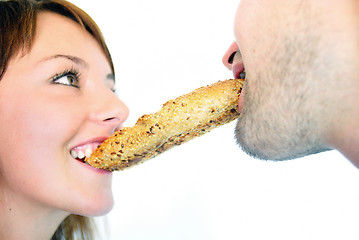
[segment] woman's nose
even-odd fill
[[[122,125],[127,119],[129,115],[129,110],[125,103],[119,99],[117,95],[112,92],[111,90],[107,89],[101,95],[99,90],[96,95],[93,99],[94,103],[94,107],[91,111],[90,120],[98,124],[109,128],[110,132],[113,132],[119,129]]]
[[[230,70],[232,70],[232,67],[233,59],[235,55],[239,48],[237,43],[235,42],[233,42],[225,53],[222,59],[224,66]]]

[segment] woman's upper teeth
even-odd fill
[[[92,153],[100,144],[98,143],[91,143],[93,144],[88,144],[81,146],[75,148],[70,151],[71,156],[74,158],[80,159],[84,159],[85,157],[89,157]]]

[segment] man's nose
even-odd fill
[[[232,70],[232,66],[233,60],[234,57],[236,52],[237,52],[239,48],[237,43],[235,42],[233,42],[225,53],[222,59],[222,61],[224,65],[227,69]]]

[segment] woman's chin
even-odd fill
[[[95,197],[91,199],[87,199],[84,202],[76,211],[72,212],[73,214],[90,217],[95,217],[104,215],[108,213],[113,209],[114,203],[113,195],[112,194],[109,196]]]

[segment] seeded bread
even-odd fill
[[[161,109],[156,113],[148,115],[144,115],[138,119],[136,124],[132,127],[126,127],[115,133],[100,145],[93,153],[90,157],[84,160],[95,168],[105,169],[111,171],[118,170],[122,170],[152,158],[169,149],[202,135],[219,126],[230,122],[239,116],[238,105],[239,96],[244,80],[234,79],[217,82],[211,85],[199,88],[190,93],[169,101],[165,103]]]

